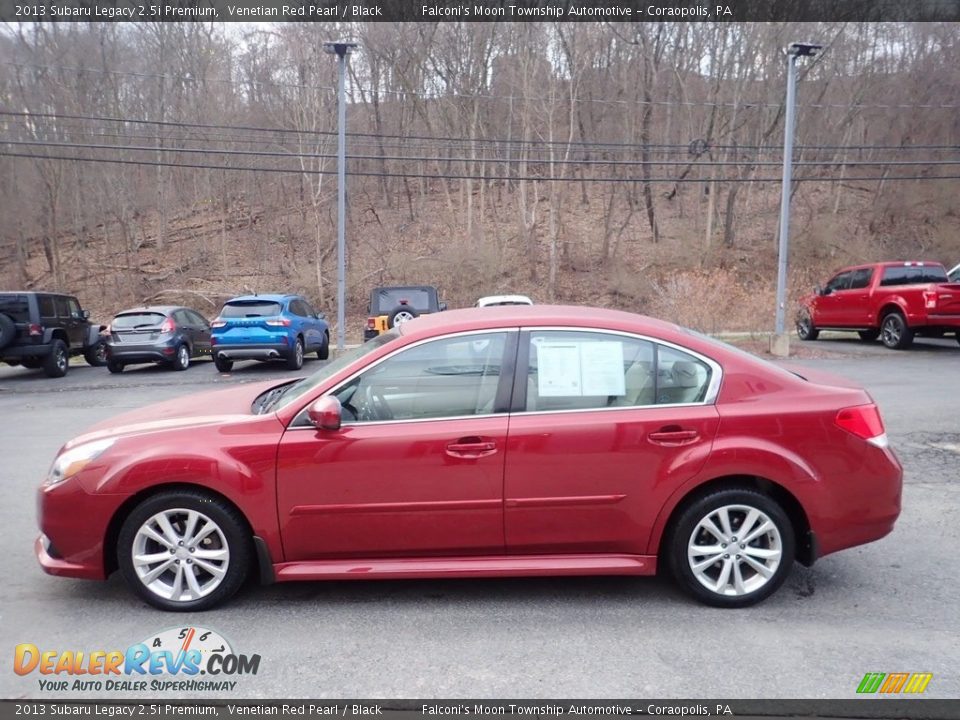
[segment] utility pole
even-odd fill
[[[337,254],[337,349],[343,351],[345,344],[345,201],[346,197],[345,176],[345,133],[346,129],[345,84],[347,55],[359,46],[356,42],[325,42],[324,51],[338,56],[339,71],[338,94],[338,229]]]
[[[794,142],[796,95],[797,57],[814,57],[823,46],[817,44],[794,42],[787,47],[787,80],[784,131],[782,190],[779,229],[778,264],[776,299],[775,334],[771,347],[772,354],[784,356],[789,355],[789,337],[785,332],[785,315],[787,272],[789,249],[789,225],[792,170],[792,158]]]

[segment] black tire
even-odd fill
[[[770,497],[751,489],[733,488],[710,493],[694,501],[681,512],[667,537],[661,553],[674,578],[685,591],[701,602],[715,607],[736,608],[753,605],[768,597],[780,587],[791,571],[795,555],[794,529],[784,510]],[[747,544],[737,542],[736,533],[751,511],[758,511],[770,521],[774,529],[765,532]],[[731,530],[726,543],[700,527],[701,523],[725,507]],[[763,564],[755,560],[758,556],[744,551],[749,548],[767,553],[779,549],[780,556],[769,578],[755,570],[750,563]],[[707,587],[705,582],[714,582],[719,586],[726,578],[738,577],[741,586],[739,595],[728,579],[722,590]],[[690,556],[689,548],[712,547],[718,550]],[[702,581],[690,566],[699,558]],[[751,527],[756,530],[763,521],[759,518]],[[738,550],[751,561],[742,560]],[[735,552],[725,553],[731,544]],[[722,523],[713,523],[723,532]]]
[[[796,319],[796,331],[799,338],[805,341],[816,341],[819,335],[819,330],[813,324],[812,319],[808,310],[804,309],[799,312]]]
[[[858,335],[861,341],[868,342],[872,342],[876,341],[880,334],[879,329],[871,329],[869,330],[858,331]]]
[[[107,353],[105,341],[101,339],[97,341],[85,350],[83,354],[87,364],[93,367],[101,367],[107,365]]]
[[[304,348],[302,339],[298,336],[295,340],[295,344],[286,358],[286,364],[288,369],[293,370],[299,370],[303,367],[304,353]]]
[[[11,317],[5,314],[0,314],[0,350],[12,343],[16,335],[16,329],[15,324]]]
[[[395,327],[399,317],[399,324],[411,319],[418,317],[419,313],[412,307],[408,305],[399,305],[391,311],[388,317],[387,326],[391,329]]]
[[[173,490],[151,496],[136,506],[124,520],[117,541],[117,565],[130,588],[151,605],[167,611],[196,611],[208,609],[227,600],[235,594],[248,575],[252,554],[252,539],[245,519],[232,505],[201,490]],[[173,562],[151,582],[154,588],[145,584],[134,565],[133,556],[138,548],[145,554],[158,554],[170,548]],[[164,543],[137,537],[141,528],[162,512],[183,541]],[[212,522],[216,529],[191,548],[190,538],[186,533],[186,513],[192,511],[201,514],[194,531],[203,529],[202,521]],[[171,592],[176,586],[178,572],[187,597],[180,601],[162,595],[164,583]],[[206,564],[224,572],[219,578],[202,567],[199,553],[208,552]],[[197,593],[185,583],[187,571],[193,574],[198,586],[207,592]],[[143,569],[157,570],[167,562],[163,561]],[[210,556],[225,551],[226,558],[213,560]]]
[[[51,350],[49,355],[44,359],[43,366],[44,371],[47,376],[53,378],[59,378],[66,375],[69,367],[69,356],[66,344],[61,339],[54,339],[51,345]]]
[[[955,332],[955,338],[959,345],[960,343],[960,332],[959,330],[956,334]]]
[[[222,357],[219,355],[215,355],[214,360],[215,367],[219,372],[226,373],[230,372],[233,367],[233,361],[227,358]]]
[[[175,352],[174,358],[171,364],[172,368],[177,371],[184,371],[190,366],[190,349],[186,343],[182,343],[177,348]]]
[[[111,359],[107,361],[107,367],[109,372],[113,374],[119,374],[123,372],[124,368],[124,363]]]
[[[329,359],[330,345],[330,341],[329,332],[325,332],[323,341],[321,346],[317,352],[317,356],[320,361]]]
[[[890,349],[896,349],[900,350],[909,348],[912,344],[914,337],[914,332],[909,327],[902,313],[898,311],[893,311],[885,315],[881,323],[880,337],[883,344]]]

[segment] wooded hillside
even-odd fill
[[[406,282],[438,284],[452,306],[472,304],[480,294],[523,291],[539,301],[582,302],[635,309],[709,330],[772,328],[787,42],[812,39],[827,46],[819,59],[800,63],[791,271],[794,295],[843,263],[901,258],[960,262],[957,198],[960,181],[960,31],[952,24],[777,24],[449,23],[432,24],[332,24],[76,23],[6,26],[0,37],[0,287],[69,290],[102,315],[145,301],[184,301],[213,316],[226,295],[247,291],[302,291],[333,316],[336,236],[336,60],[322,50],[323,40],[353,38],[362,48],[350,57],[348,85],[348,335],[358,336],[370,286]]]

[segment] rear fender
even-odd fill
[[[653,526],[648,545],[648,553],[658,553],[663,537],[676,510],[687,499],[696,496],[701,488],[721,479],[730,478],[733,484],[737,478],[749,477],[770,482],[783,488],[797,499],[809,519],[811,514],[808,499],[812,497],[819,479],[815,470],[804,459],[793,452],[771,442],[760,439],[734,436],[715,440],[711,454],[701,471],[675,491],[665,502]]]

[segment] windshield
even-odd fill
[[[141,313],[134,313],[119,315],[112,320],[111,325],[111,329],[116,330],[129,329],[141,327],[150,327],[160,325],[163,321],[165,317],[162,313],[145,312]]]
[[[264,413],[278,410],[298,400],[331,377],[359,359],[383,346],[399,337],[399,331],[395,328],[380,335],[359,346],[345,352],[332,361],[325,365],[312,375],[293,384],[285,386],[281,392],[264,399],[259,409],[255,408],[254,412]]]
[[[395,288],[376,290],[373,311],[379,313],[389,313],[400,304],[406,304],[418,311],[428,311],[432,309],[431,302],[431,294],[428,290],[413,288]]]
[[[279,315],[281,312],[281,306],[279,303],[267,301],[243,301],[226,303],[220,313],[220,318],[268,317]]]

